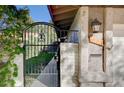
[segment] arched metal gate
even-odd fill
[[[53,25],[49,23],[43,22],[36,22],[27,27],[24,31],[23,36],[25,52],[24,55],[24,82],[25,86],[40,86],[55,87],[60,86],[59,73],[59,53],[59,45],[58,38],[59,34],[57,28]]]

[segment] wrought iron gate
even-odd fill
[[[59,82],[60,82],[59,77],[59,55],[58,57],[59,52],[59,48],[58,35],[57,28],[53,25],[49,23],[43,22],[36,22],[27,27],[24,31],[23,36],[25,52],[24,55],[24,82],[25,86],[41,86],[56,87],[60,85]]]

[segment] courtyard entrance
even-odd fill
[[[60,86],[59,73],[59,43],[58,39],[59,35],[57,28],[52,24],[44,22],[37,22],[32,24],[25,29],[23,34],[24,48],[25,52],[24,53],[24,85],[29,87],[30,86],[40,86],[55,87]]]

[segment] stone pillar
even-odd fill
[[[15,86],[18,87],[23,87],[24,85],[24,77],[23,73],[24,75],[23,70],[24,70],[23,67],[24,69],[23,64],[23,54],[20,54],[19,56],[18,54],[14,60],[14,63],[16,63],[18,67],[18,76],[15,80],[16,82]]]
[[[80,16],[81,23],[80,24],[79,39],[79,65],[80,63],[79,67],[80,65],[79,69],[80,67],[79,74],[79,78],[80,86],[82,86],[82,80],[83,80],[82,76],[84,73],[82,72],[87,72],[88,70],[88,16],[89,18],[88,14],[89,16],[88,12],[89,13],[88,9],[89,11],[88,7],[81,7],[80,12],[81,18]]]
[[[111,82],[112,84],[113,79],[112,70],[112,58],[113,60],[112,55],[113,39],[112,41],[113,33],[113,8],[112,7],[109,7],[105,8],[105,12],[104,10],[105,14],[105,20],[104,18],[105,22],[104,25],[105,23],[104,36],[105,37],[104,40],[105,41],[104,44],[105,42],[104,46],[105,44],[104,49],[104,57],[105,65],[104,63],[105,67],[105,73],[107,73],[107,75],[108,75],[110,79],[108,80],[110,80],[109,83],[106,82],[105,86],[108,86]]]
[[[112,32],[112,18],[111,16],[112,14],[111,8],[105,8],[104,11],[105,9],[104,14],[105,12],[104,18],[102,17],[104,19],[105,23],[102,21],[105,27],[104,26],[105,36],[105,40],[108,40],[105,43],[106,46],[104,50],[105,54],[105,59],[104,57],[105,62],[106,72],[99,70],[99,69],[103,69],[102,68],[101,64],[100,67],[97,62],[101,61],[102,59],[103,58],[93,57],[90,61],[89,57],[89,53],[95,53],[95,55],[97,51],[99,55],[99,53],[102,49],[97,46],[95,46],[95,50],[91,45],[89,42],[88,38],[88,34],[89,26],[88,28],[89,22],[89,7],[85,6],[79,9],[77,13],[73,23],[72,24],[70,29],[73,30],[79,30],[79,45],[77,46],[79,58],[79,62],[77,59],[72,61],[71,59],[75,57],[71,55],[74,53],[71,53],[72,52],[73,52],[72,50],[70,51],[71,58],[70,56],[69,58],[69,52],[67,57],[66,54],[67,50],[71,49],[69,46],[69,43],[66,47],[65,45],[66,51],[66,52],[61,53],[61,82],[62,86],[93,86],[103,86],[103,83],[101,82],[111,82],[111,63],[109,59],[108,59],[110,56],[108,57],[109,53],[105,51],[111,51],[108,49],[111,49],[112,35],[111,30]],[[71,69],[70,69],[72,73],[70,74],[65,73],[65,71],[70,71],[65,69],[66,66],[68,69],[68,65],[72,67]],[[98,68],[97,72],[95,67],[99,67]],[[63,51],[63,48],[61,46],[61,51]],[[63,64],[65,64],[65,60],[66,61],[66,65]],[[67,58],[69,60],[66,60]],[[111,17],[111,19],[109,18],[110,17]],[[107,58],[106,56],[107,53]],[[73,50],[75,50],[74,48]],[[109,54],[111,55],[111,53]],[[95,63],[97,64],[94,64]],[[94,68],[91,68],[92,67]],[[98,83],[99,82],[101,83]]]
[[[81,84],[80,86],[103,86],[102,82],[108,82],[112,82],[111,75],[112,75],[111,72],[112,71],[111,68],[111,61],[109,57],[111,56],[111,55],[110,51],[112,46],[111,47],[112,43],[112,32],[111,34],[112,28],[113,20],[111,16],[112,16],[112,8],[106,8],[104,9],[104,13],[102,14],[106,14],[103,17],[103,26],[104,24],[103,29],[105,32],[104,34],[105,38],[104,40],[107,41],[103,43],[105,43],[104,54],[104,58],[103,63],[105,63],[101,65],[104,65],[105,69],[105,71],[102,70],[102,66],[97,64],[99,64],[99,61],[103,61],[102,60],[101,56],[100,58],[96,57],[99,56],[99,52],[98,55],[94,52],[95,53],[95,57],[92,57],[94,58],[90,60],[89,53],[90,53],[96,50],[98,52],[99,48],[96,46],[95,46],[91,48],[91,45],[88,40],[88,29],[89,15],[89,11],[88,7],[82,7],[81,14],[82,17],[81,18],[82,21],[80,27],[81,29],[80,34],[79,38],[80,36],[79,43],[79,51],[80,73],[80,80],[79,80]],[[96,67],[100,68],[96,71]],[[102,83],[99,83],[97,82],[101,82]],[[91,66],[92,68],[89,67]],[[95,67],[95,71],[94,69]]]
[[[80,69],[80,73],[81,75],[83,70],[83,72],[88,70],[88,14],[89,16],[88,12],[89,14],[88,7],[81,7],[80,15],[81,15],[80,19],[81,21],[80,25],[79,40],[79,59],[81,68]]]
[[[88,7],[87,6],[83,7],[79,8],[79,9],[70,28],[70,30],[76,30],[80,31],[78,33],[79,46],[78,47],[79,52],[78,53],[79,56],[78,57],[79,61],[76,61],[75,64],[75,73],[73,77],[74,83],[77,85],[75,86],[80,86],[80,79],[79,81],[81,74],[82,70],[87,71],[88,67],[87,68],[88,55],[87,57],[88,53]],[[86,65],[82,65],[82,61],[83,63]]]
[[[60,73],[61,77],[60,75],[61,81],[60,79],[61,85],[61,87],[75,87],[77,86],[77,82],[75,78],[76,77],[75,75],[77,70],[75,69],[77,69],[78,55],[78,44],[68,43],[61,43],[60,46],[60,55],[61,53],[60,62],[60,69],[61,67]]]

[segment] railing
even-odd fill
[[[55,87],[59,86],[58,83],[58,74],[57,63],[57,59],[56,61],[53,57],[52,59],[47,65],[37,78],[37,79],[34,80],[30,86],[33,87],[37,87],[35,86],[41,87],[45,87],[43,86],[48,87]]]
[[[24,46],[25,51],[24,54],[24,68],[25,74],[24,72],[25,78],[24,76],[25,81],[24,82],[25,86],[32,86],[32,82],[34,84],[33,82],[37,81],[37,83],[38,83],[39,80],[39,86],[44,85],[49,87],[50,86],[59,86],[58,75],[58,69],[54,67],[56,67],[58,66],[57,63],[53,65],[56,65],[54,66],[49,64],[51,64],[51,59],[55,59],[54,58],[58,52],[59,45],[58,38],[58,34],[55,26],[51,24],[47,23],[39,22],[32,24],[24,30],[23,36]],[[53,78],[48,78],[48,77],[52,77]],[[52,63],[56,63],[54,62],[52,62]],[[55,79],[57,80],[54,80]]]
[[[50,87],[57,87],[58,85],[58,75],[57,62],[58,61],[54,60],[54,58],[53,58],[46,67],[42,73],[38,78],[41,82]],[[44,78],[42,75],[44,74]],[[42,79],[41,77],[42,76]]]
[[[78,43],[79,41],[79,39],[78,36],[79,38],[78,34],[79,36],[78,32],[80,31],[76,30],[61,30],[60,33],[60,42],[71,43]]]

